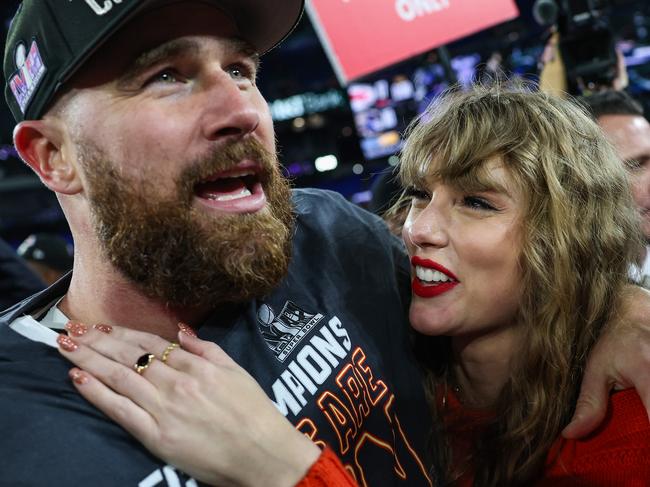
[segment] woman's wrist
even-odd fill
[[[244,468],[240,465],[239,469],[246,479],[238,485],[242,487],[255,487],[262,484],[271,487],[292,487],[299,483],[320,457],[322,450],[304,435],[287,424],[291,431],[282,433],[275,436],[272,442],[258,442],[259,452],[249,458],[250,464]]]

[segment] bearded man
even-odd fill
[[[198,409],[215,400],[230,404],[231,415],[218,422],[204,422],[201,429],[218,434],[210,439],[210,457],[223,468],[221,485],[294,485],[327,446],[339,456],[348,472],[364,485],[433,485],[435,470],[426,459],[426,441],[431,429],[418,371],[411,354],[406,317],[409,291],[409,268],[401,246],[378,219],[326,191],[290,190],[280,174],[269,108],[256,87],[258,55],[271,49],[292,30],[302,13],[303,0],[144,0],[24,0],[11,26],[5,51],[6,98],[18,123],[14,142],[21,156],[58,197],[75,239],[73,273],[47,290],[19,304],[0,317],[0,450],[3,458],[2,481],[8,485],[78,485],[111,486],[198,485],[190,475],[193,458],[205,452],[178,447],[173,435],[161,435],[141,443],[79,396],[68,378],[70,364],[55,347],[60,346],[67,358],[92,359],[116,393],[130,385],[131,399],[115,398],[112,418],[134,431],[151,418],[136,407],[163,404],[163,394],[152,387],[157,378],[177,373],[190,354],[174,345],[180,321],[189,324],[201,338],[216,343],[256,380],[281,413],[302,433],[299,442],[282,443],[294,429],[269,429],[253,406],[266,401],[239,384],[252,382],[233,367],[203,369],[220,373],[211,390],[204,391],[198,380],[178,381],[166,392],[178,400],[172,417],[202,419]],[[638,356],[644,342],[629,334],[614,341],[615,356]],[[126,330],[148,333],[166,345],[154,349],[124,340]],[[108,347],[128,368],[107,359]],[[81,342],[94,334],[95,349]]]
[[[14,141],[23,158],[57,196],[71,228],[75,244],[74,269],[66,280],[15,307],[3,317],[0,358],[3,470],[3,480],[12,485],[193,485],[188,475],[158,459],[78,395],[67,377],[70,366],[53,347],[65,342],[67,321],[124,326],[176,341],[179,321],[191,325],[202,338],[216,342],[257,380],[282,413],[314,441],[329,444],[357,474],[378,485],[430,485],[430,474],[422,466],[428,418],[418,372],[408,352],[407,323],[408,273],[400,245],[388,235],[381,222],[331,193],[308,190],[290,192],[287,181],[281,176],[269,108],[255,85],[260,56],[281,41],[300,19],[303,0],[266,1],[93,1],[25,0],[12,24],[5,51],[6,97],[18,123]],[[247,464],[235,467],[267,485],[293,485],[321,452],[305,435],[297,448],[277,449],[272,462],[256,461],[251,449]],[[261,468],[272,463],[282,475],[275,477]],[[244,438],[245,425],[236,425]],[[146,376],[162,364],[159,359]]]

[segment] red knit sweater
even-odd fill
[[[558,439],[548,455],[543,479],[539,482],[538,486],[585,486],[596,487],[605,486],[650,487],[650,421],[640,398],[633,388],[613,394],[610,398],[607,416],[602,425],[588,437],[582,440],[570,440]]]
[[[561,486],[609,487],[613,486],[650,487],[650,421],[636,390],[630,389],[611,395],[606,418],[599,428],[585,439],[577,440],[558,439],[549,453],[543,477],[535,484],[540,487]],[[349,487],[357,485],[330,449],[325,451],[297,487]],[[454,442],[454,453],[463,456],[462,451],[470,447],[477,431],[475,421],[467,421],[468,428]],[[453,410],[454,416],[476,419],[484,418],[486,413],[464,410],[456,398],[451,396],[449,405]],[[457,482],[457,486],[472,486],[472,477],[470,473]]]
[[[561,437],[554,443],[548,455],[543,475],[535,485],[539,487],[576,486],[603,487],[607,486],[650,487],[650,423],[640,398],[633,388],[613,394],[610,398],[607,415],[600,427],[586,438],[578,440],[566,440]],[[452,449],[456,458],[465,458],[474,441],[481,432],[480,424],[490,417],[488,413],[463,408],[456,396],[450,395],[449,402],[452,419],[461,419],[463,427],[454,439]],[[455,484],[463,487],[472,485],[473,477],[470,471]]]
[[[297,487],[356,487],[357,484],[344,468],[341,462],[335,454],[327,447],[321,454],[318,460],[312,466],[306,475],[297,485]]]

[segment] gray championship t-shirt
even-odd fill
[[[362,486],[425,486],[435,484],[426,447],[431,424],[421,385],[421,376],[412,355],[407,315],[410,294],[408,262],[402,246],[377,217],[349,203],[336,193],[316,190],[294,190],[297,219],[292,261],[287,276],[270,296],[221,310],[199,327],[199,337],[219,344],[232,358],[253,375],[284,416],[318,444],[330,446]],[[84,400],[75,390],[67,375],[71,365],[52,347],[54,332],[26,316],[33,315],[66,293],[70,277],[24,301],[0,316],[0,486],[140,486],[195,486],[198,482],[150,454],[125,431]],[[44,344],[17,332],[9,324],[31,319],[35,335],[50,333]]]

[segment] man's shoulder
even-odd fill
[[[56,349],[28,339],[12,330],[5,322],[0,327],[0,415],[0,451],[3,457],[0,485],[92,485],[97,486],[136,485],[160,469],[160,463],[138,444],[121,428],[80,396],[71,383],[67,373],[72,366]],[[70,458],[84,467],[80,469],[70,468]]]
[[[0,322],[0,382],[4,391],[0,396],[0,409],[3,413],[3,422],[6,418],[7,407],[17,414],[24,414],[25,410],[16,405],[23,403],[33,403],[34,408],[46,407],[46,403],[33,400],[38,397],[51,395],[62,398],[69,396],[79,397],[71,386],[68,376],[68,371],[72,366],[60,354],[57,349],[26,337],[11,328],[9,322]]]
[[[352,215],[363,218],[368,218],[373,219],[377,218],[369,212],[345,199],[340,193],[330,190],[314,188],[300,188],[292,190],[292,196],[296,211],[300,215],[304,214],[333,213],[333,212]]]
[[[371,234],[375,235],[380,242],[387,242],[394,243],[397,239],[391,234],[382,219],[357,205],[346,200],[341,194],[328,190],[309,188],[293,190],[293,201],[299,227],[306,228],[324,235],[353,237],[357,235],[361,238],[366,238]]]
[[[62,296],[67,292],[71,277],[71,271],[51,286],[24,299],[18,302],[9,308],[0,311],[0,325],[8,324],[17,318],[23,315],[33,313],[35,310],[48,304],[53,300]]]
[[[408,263],[403,242],[391,233],[382,219],[366,210],[348,201],[341,195],[332,191],[317,189],[294,189],[293,196],[296,214],[296,232],[294,236],[294,258],[301,255],[311,261],[316,258],[321,265],[328,261],[330,274],[337,265],[345,269],[345,279],[351,279],[349,272],[353,269],[372,269],[376,272],[386,274],[389,269],[398,268],[400,274],[408,273]]]

